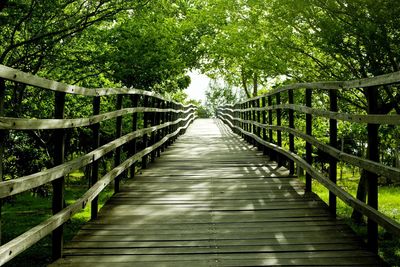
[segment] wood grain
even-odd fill
[[[324,203],[314,195],[304,193],[304,185],[296,177],[290,176],[288,170],[270,161],[255,148],[248,145],[218,120],[198,120],[153,163],[130,180],[121,185],[121,192],[117,194],[100,210],[98,218],[86,224],[72,241],[65,246],[64,257],[50,266],[245,266],[322,266],[380,266],[383,262],[375,255],[367,251],[364,244],[343,221],[333,218]]]

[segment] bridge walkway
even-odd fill
[[[64,257],[51,266],[275,266],[377,266],[382,264],[379,258],[368,251],[360,238],[356,236],[344,222],[331,216],[326,205],[314,195],[304,195],[304,183],[295,177],[289,176],[287,169],[278,166],[259,151],[245,142],[217,119],[197,119],[183,135],[146,169],[122,186],[121,192],[112,197],[101,210],[97,219],[86,224],[74,239],[64,247]]]

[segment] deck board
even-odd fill
[[[64,249],[64,258],[55,262],[52,266],[241,266],[378,266],[383,264],[377,256],[367,251],[364,244],[343,221],[333,218],[324,203],[314,195],[304,195],[304,184],[295,177],[289,176],[288,170],[267,159],[260,151],[244,142],[219,121],[198,119],[182,136],[145,170],[141,171],[134,179],[126,181],[122,186],[121,192],[112,197],[99,213],[98,219],[87,223]]]

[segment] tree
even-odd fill
[[[231,85],[227,84],[221,84],[223,83],[216,81],[218,80],[211,80],[206,91],[206,103],[205,105],[207,109],[208,109],[210,114],[216,115],[216,110],[217,112],[218,107],[222,106],[226,104],[233,104],[239,100],[239,96],[235,93],[233,88]]]

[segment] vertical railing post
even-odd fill
[[[277,108],[276,110],[277,122],[277,126],[280,127],[281,125],[281,119],[282,113],[281,108]],[[282,134],[281,130],[277,130],[277,145],[280,147],[282,147]],[[278,166],[282,165],[282,158],[280,154],[281,153],[276,153],[277,160]],[[280,105],[281,103],[281,97],[280,93],[277,93],[276,96],[276,105]]]
[[[166,123],[167,121],[167,112],[163,111],[161,114],[162,124]],[[165,137],[167,133],[166,132],[166,128],[164,127],[161,131],[161,139]],[[162,109],[166,109],[167,108],[165,99],[164,101],[163,99],[161,102],[161,107]],[[161,152],[164,152],[166,147],[166,143],[168,142],[164,142],[164,143],[161,147]]]
[[[242,123],[241,127],[243,131],[244,129],[245,132],[246,128],[246,125],[244,121],[245,121],[246,117],[246,115],[244,111],[245,107],[245,103],[241,103],[241,113]],[[245,135],[242,131],[242,134],[241,135],[243,139],[245,139]]]
[[[156,112],[152,112],[150,113],[151,117],[151,126],[155,126],[156,124]],[[156,133],[154,130],[151,134],[151,146],[155,144],[156,142]],[[154,150],[153,150],[150,155],[150,161],[153,163],[155,160],[156,155],[156,151]],[[151,105],[152,108],[155,108],[157,104],[157,100],[156,98],[152,98]]]
[[[131,126],[132,132],[134,132],[137,130],[138,118],[138,114],[137,112],[133,112],[132,115],[132,128]],[[132,140],[130,146],[130,155],[132,156],[136,154],[137,150],[137,140],[136,138]],[[131,106],[132,108],[136,108],[138,107],[139,95],[131,95]],[[136,161],[131,165],[130,170],[130,178],[134,178],[136,170]]]
[[[237,119],[240,119],[240,104],[235,104],[235,126],[239,128],[240,128],[241,124]],[[235,129],[235,133],[239,135],[240,135],[240,131],[236,128]]]
[[[244,109],[247,111],[244,111],[245,128],[246,133],[247,132],[249,131],[248,126],[248,112],[247,110],[248,106],[248,102],[245,102],[244,105]],[[246,135],[245,134],[244,138],[246,141],[247,143],[248,139],[248,136]]]
[[[337,148],[337,120],[335,119],[330,119],[329,122],[330,138],[329,143],[331,147],[336,148]],[[332,182],[336,184],[337,180],[337,160],[336,158],[331,156],[329,162],[329,177]],[[335,90],[330,90],[329,92],[330,104],[330,111],[334,112],[338,112],[337,97],[337,91]],[[336,195],[330,191],[329,194],[329,207],[331,212],[335,217],[336,215],[336,210],[337,202]]]
[[[148,116],[149,118],[148,112],[144,111],[143,116],[143,128],[147,128],[148,126]],[[148,144],[148,133],[144,134],[142,138],[143,144],[143,149],[147,148]],[[142,169],[146,169],[147,167],[147,155],[144,155],[142,158],[142,163],[141,165]],[[143,98],[143,107],[146,108],[148,107],[148,96],[144,95]]]
[[[266,122],[266,109],[265,111],[266,105],[266,97],[262,97],[261,101],[262,99],[261,105],[263,109],[262,112],[262,123],[264,126],[262,132],[262,139],[265,141],[267,141],[267,134],[265,126]],[[263,146],[263,154],[266,155],[267,155],[267,147],[265,146]]]
[[[270,109],[269,108],[268,115],[268,120],[269,126],[272,126],[273,124],[273,112],[271,108],[272,104],[272,97],[270,94],[267,99],[268,99],[268,105]],[[273,135],[273,131],[270,127],[269,132],[269,141],[270,143],[274,143]],[[276,159],[274,150],[270,149],[270,156],[271,160],[275,160]]]
[[[289,128],[294,128],[294,110],[291,108],[290,107],[288,112],[289,118]],[[289,148],[292,153],[296,152],[295,151],[294,142],[294,135],[291,133],[289,133]],[[294,99],[293,90],[289,90],[288,93],[288,101],[290,105],[294,104]],[[289,169],[290,175],[294,175],[294,169],[295,169],[294,165],[294,161],[290,160],[289,163]]]
[[[7,134],[8,133],[4,130],[0,130],[0,181],[4,180],[3,166],[4,158],[4,153],[5,151],[4,146],[6,141],[5,141]],[[4,116],[5,110],[4,106],[5,96],[6,87],[5,80],[0,78],[0,116]],[[0,201],[0,245],[2,244],[1,239],[2,241],[2,223],[1,218],[2,220],[1,211],[3,202],[1,198]]]
[[[260,99],[257,99],[256,102],[256,107],[258,108],[257,113],[257,123],[261,123],[261,111],[259,110],[260,106]],[[257,126],[257,135],[260,139],[261,137],[261,127],[259,126]],[[258,143],[258,149],[261,150],[262,148],[262,147],[261,143]]]
[[[119,138],[122,134],[122,116],[118,116],[116,119],[116,128],[115,139]],[[116,148],[115,152],[114,163],[114,167],[116,167],[121,164],[121,153],[122,147],[120,146]],[[117,193],[120,191],[120,182],[121,176],[117,176],[114,181],[114,192]],[[117,97],[116,106],[116,110],[118,110],[122,109],[122,107],[123,95],[118,94]]]
[[[253,109],[251,113],[252,130],[252,134],[256,135],[257,133],[257,128],[255,124],[256,120],[256,111],[254,109],[256,108],[256,104],[255,100],[251,100],[253,101],[250,101],[251,108]],[[257,146],[257,144],[256,139],[252,139],[252,142],[253,146]]]
[[[161,123],[161,114],[158,110],[155,115],[155,125],[159,126]],[[155,143],[161,140],[161,130],[158,130],[154,133],[156,134],[155,139]],[[156,98],[155,107],[155,108],[160,109],[161,107],[161,100],[157,99]],[[155,157],[160,157],[161,153],[161,147],[158,147],[156,150]]]
[[[379,162],[379,134],[378,136],[379,124],[370,124],[370,122],[367,126],[368,138],[368,142],[367,155],[368,159],[372,161]],[[378,208],[378,175],[372,172],[366,171],[366,175],[368,183],[368,205],[377,210]],[[377,253],[378,249],[378,224],[374,221],[368,217],[367,227],[368,233],[368,246],[371,251]],[[368,87],[367,90],[368,114],[377,114],[378,96],[377,87]]]
[[[60,177],[52,182],[53,191],[52,202],[52,213],[55,214],[59,212],[63,209],[64,203],[64,190],[65,184],[64,177]],[[54,132],[54,165],[56,166],[64,163],[65,155],[65,129],[55,129]],[[54,261],[62,256],[63,244],[63,224],[53,231],[52,236],[52,255]],[[65,92],[55,92],[55,111],[54,115],[55,119],[64,119],[65,102]]]
[[[100,123],[97,123],[93,125],[92,126],[93,150],[99,147],[100,145]],[[92,186],[98,181],[99,171],[99,160],[93,160],[91,171],[90,186]],[[93,220],[97,218],[98,210],[98,197],[96,197],[92,200],[91,205],[91,220]],[[98,115],[100,112],[100,96],[95,96],[93,99],[93,115]]]
[[[312,115],[310,114],[306,114],[306,134],[310,136],[312,135]],[[312,162],[312,147],[311,143],[307,142],[306,143],[306,160],[311,166]],[[312,90],[310,89],[306,89],[305,94],[305,102],[307,107],[312,107]],[[306,192],[311,192],[312,190],[312,180],[311,176],[307,171],[306,174]]]

